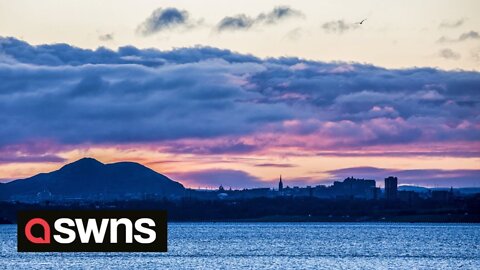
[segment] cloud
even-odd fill
[[[454,21],[448,21],[446,20],[441,22],[439,26],[441,28],[457,28],[461,26],[465,23],[466,19],[464,18],[459,19]]]
[[[337,21],[332,21],[324,23],[321,27],[327,32],[331,32],[341,34],[350,30],[353,30],[359,28],[358,24],[351,23],[347,23],[343,20],[335,20]]]
[[[478,32],[474,31],[471,31],[464,33],[459,36],[458,40],[461,41],[472,39],[480,39],[480,36]]]
[[[304,16],[302,12],[291,8],[287,6],[278,6],[273,9],[273,10],[266,14],[262,13],[258,15],[256,20],[259,22],[262,22],[266,24],[275,24],[282,20],[292,17],[302,17]]]
[[[230,188],[235,189],[258,187],[269,187],[273,186],[273,183],[264,181],[243,171],[238,170],[220,169],[198,171],[187,173],[181,173],[171,174],[172,178],[176,180],[181,181],[184,185],[195,188],[199,187],[218,188],[221,184],[226,189]]]
[[[468,32],[462,33],[459,37],[454,39],[443,36],[436,42],[441,43],[456,42],[460,42],[470,40],[475,40],[480,39],[480,35],[478,32],[474,31],[470,31]]]
[[[211,155],[220,154],[242,154],[254,152],[259,149],[258,145],[252,144],[247,143],[237,139],[232,139],[228,138],[226,139],[211,139],[207,142],[202,140],[183,140],[172,142],[165,143],[164,145],[169,152],[176,153],[203,154]]]
[[[264,59],[209,47],[181,48],[169,51],[163,51],[125,46],[115,50],[100,48],[96,50],[81,49],[67,44],[33,45],[13,38],[0,38],[0,53],[7,58],[0,58],[0,123],[0,150],[19,145],[23,155],[32,155],[29,148],[36,148],[35,156],[53,155],[63,147],[75,148],[90,145],[153,144],[170,153],[188,153],[210,155],[255,153],[271,149],[309,153],[377,149],[389,149],[400,155],[412,152],[459,156],[477,156],[480,134],[480,92],[480,73],[472,71],[445,71],[433,68],[390,69],[355,63],[307,61],[295,58],[272,58]],[[40,148],[34,145],[39,142],[46,142]]]
[[[146,36],[154,34],[162,31],[176,28],[183,27],[189,28],[194,26],[194,23],[190,19],[189,13],[185,10],[181,10],[174,8],[159,8],[154,10],[150,16],[141,24],[137,28],[137,33]]]
[[[304,17],[303,13],[297,10],[291,8],[287,6],[278,6],[271,11],[267,13],[261,13],[255,17],[251,17],[244,14],[240,14],[233,16],[224,17],[216,26],[217,31],[238,30],[246,30],[254,26],[263,25],[271,25],[276,24],[288,18],[297,17]]]
[[[100,41],[112,41],[114,38],[114,34],[112,33],[107,33],[105,34],[99,35],[99,37],[98,37]]]
[[[262,163],[254,165],[257,167],[270,167],[283,168],[287,168],[296,167],[296,165],[284,163]]]
[[[67,161],[66,159],[56,154],[56,153],[65,149],[63,145],[57,145],[43,141],[37,141],[31,140],[22,144],[14,144],[0,145],[0,164],[25,163],[63,163]]]
[[[230,17],[226,17],[224,18],[218,23],[217,28],[218,31],[233,30],[244,29],[248,29],[252,27],[255,22],[255,19],[249,17],[243,14],[242,14]]]
[[[1,157],[0,158],[0,164],[19,163],[63,163],[67,161],[67,160],[61,157],[54,155],[43,155],[35,156],[37,155],[31,156],[21,156],[17,155],[14,153],[10,153],[9,155],[5,155]]]
[[[444,156],[465,158],[480,157],[480,151],[473,149],[460,149],[462,150],[434,151],[398,151],[400,150],[392,151],[369,151],[365,152],[361,151],[330,151],[316,152],[316,156],[333,157],[429,157]]]
[[[285,36],[286,39],[294,41],[298,40],[304,33],[302,32],[304,32],[301,28],[297,27],[289,31]]]
[[[456,187],[480,187],[480,170],[451,170],[429,169],[421,169],[403,170],[368,167],[354,167],[328,171],[328,173],[334,177],[342,179],[351,176],[362,178],[374,179],[377,180],[377,185],[379,184],[383,185],[383,179],[391,175],[399,177],[399,185],[418,185],[430,187],[449,187],[453,185]]]
[[[478,47],[476,48],[472,50],[471,50],[470,54],[473,60],[477,62],[480,62],[480,47]]]
[[[448,48],[447,48],[439,51],[438,55],[441,57],[446,59],[457,60],[461,58],[461,55]]]

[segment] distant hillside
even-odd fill
[[[449,191],[450,187],[427,188],[426,187],[416,186],[407,185],[403,185],[398,187],[398,190],[403,191],[412,191],[420,193],[427,193],[433,191],[444,190]],[[459,188],[454,188],[454,191],[458,194],[467,195],[471,195],[475,194],[480,193],[480,188],[472,187],[463,187]]]
[[[421,193],[428,192],[429,192],[429,189],[424,187],[419,186],[403,185],[398,187],[398,190],[403,191],[412,191]]]
[[[108,164],[104,164],[92,158],[84,158],[66,165],[59,170],[48,173],[41,173],[29,178],[14,181],[0,185],[0,199],[7,200],[34,201],[40,199],[46,200],[67,199],[106,199],[141,198],[142,196],[173,197],[183,195],[185,188],[179,183],[140,164],[132,162],[123,162]]]

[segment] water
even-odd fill
[[[170,223],[169,228],[169,253],[16,253],[16,225],[0,225],[0,268],[13,269],[58,269],[62,268],[77,269],[130,269],[134,267],[138,269],[480,269],[480,225],[446,224],[378,224],[302,223]]]

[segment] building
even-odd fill
[[[445,190],[433,190],[431,193],[431,199],[437,201],[443,202],[447,202],[453,199],[453,189],[449,190],[451,191]]]
[[[351,199],[375,199],[376,195],[376,184],[375,180],[364,179],[360,179],[349,177],[342,182],[336,180],[331,188],[332,195],[336,198]]]
[[[386,178],[385,179],[385,198],[388,200],[395,200],[397,199],[398,187],[398,178],[396,177],[390,176]]]
[[[405,190],[403,191],[399,191],[397,192],[397,196],[398,200],[412,204],[419,201],[420,199],[419,193],[410,190],[406,191]]]
[[[245,189],[241,191],[238,197],[239,198],[246,199],[250,198],[267,197],[273,197],[276,195],[274,191],[269,188],[254,188],[250,189]]]
[[[313,188],[313,196],[318,198],[327,199],[333,199],[335,198],[331,191],[331,188],[326,186],[327,185],[318,185]]]

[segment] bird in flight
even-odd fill
[[[355,23],[357,24],[361,24],[359,25],[364,24],[362,23],[368,19],[364,19],[362,21]]]

